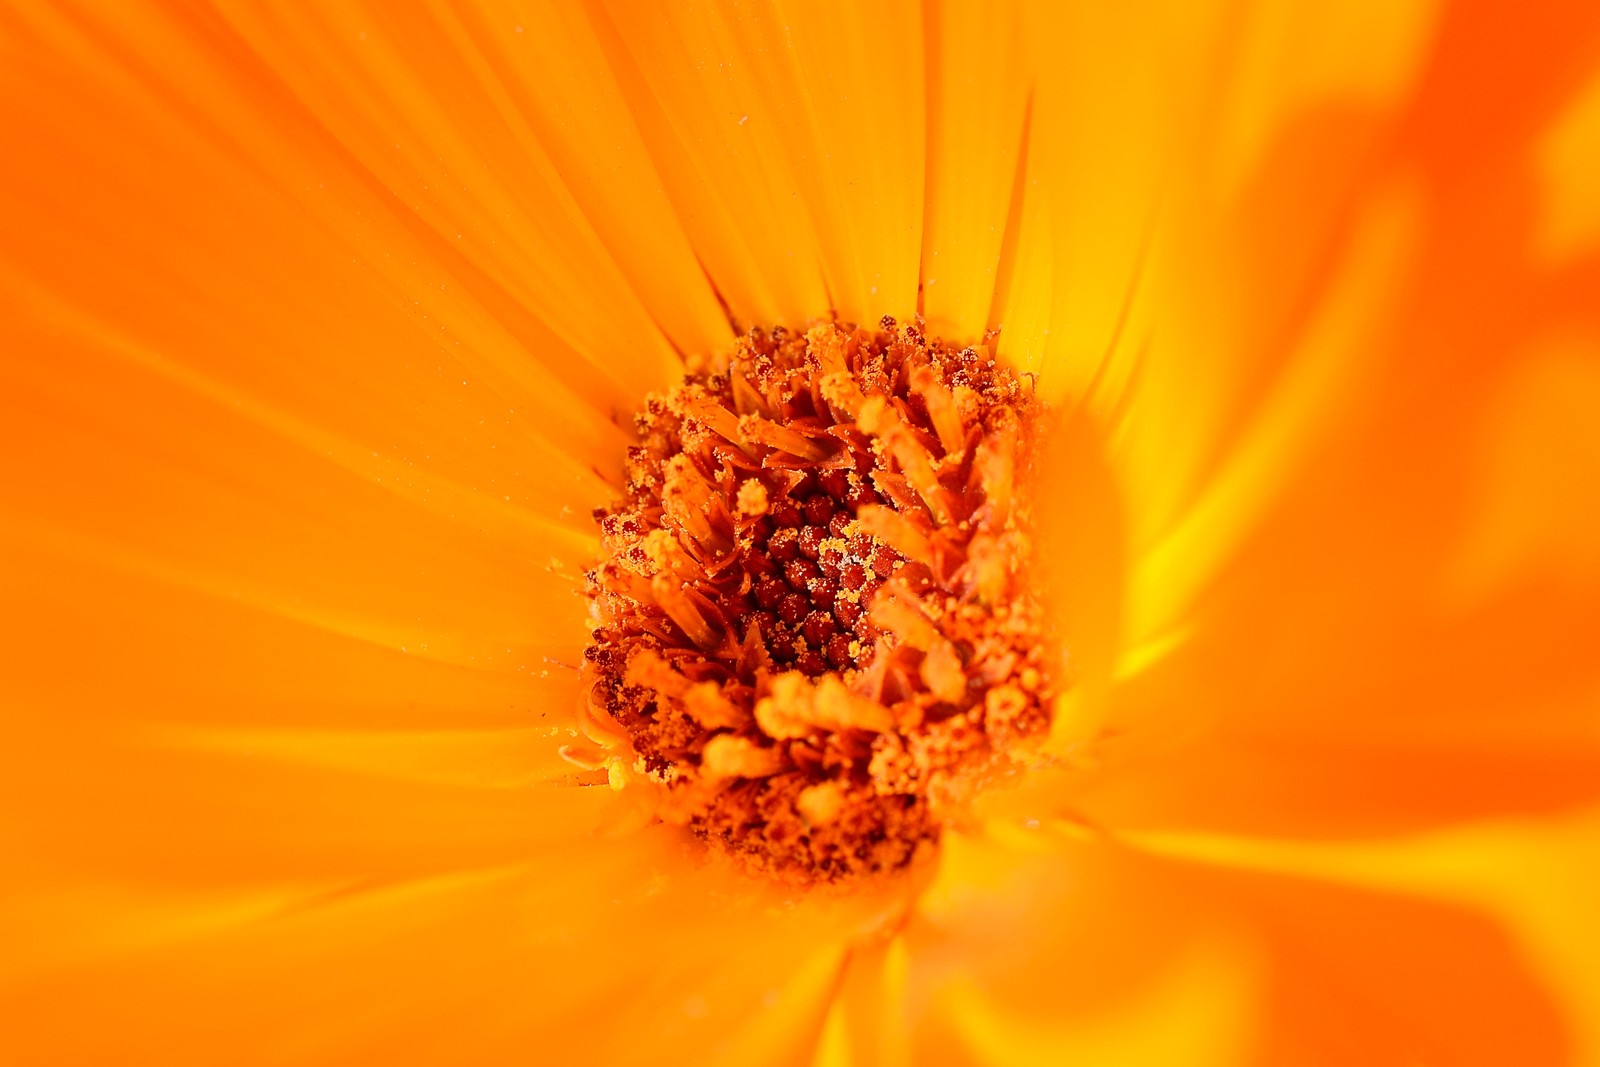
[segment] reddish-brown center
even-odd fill
[[[1048,729],[1052,673],[1036,603],[1022,574],[1032,550],[1025,493],[1038,405],[1026,383],[977,348],[958,348],[886,319],[876,331],[825,324],[801,334],[751,331],[721,367],[650,399],[636,421],[642,442],[629,450],[627,497],[600,513],[605,556],[589,575],[596,625],[585,668],[591,686],[584,727],[606,754],[574,757],[610,767],[613,781],[659,790],[661,813],[756,867],[790,879],[835,879],[902,867],[930,847],[950,809],[999,767],[1015,762]]]

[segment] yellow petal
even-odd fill
[[[1600,338],[1578,335],[1545,339],[1507,373],[1485,421],[1473,513],[1451,579],[1458,598],[1471,603],[1524,583],[1550,579],[1566,586],[1591,586],[1600,581],[1600,503],[1592,489],[1600,483]]]
[[[1588,1064],[1600,1054],[1600,927],[1592,903],[1600,889],[1600,864],[1596,864],[1594,844],[1600,834],[1600,814],[1592,811],[1557,820],[1477,824],[1415,837],[1355,842],[1310,842],[1200,835],[1135,835],[1129,838],[1135,845],[1161,854],[1231,867],[1309,877],[1341,884],[1460,902],[1492,915],[1512,931],[1561,1001],[1578,1039],[1571,1062]]]
[[[516,789],[557,777],[577,777],[574,768],[561,759],[557,746],[577,735],[574,727],[549,725],[523,729],[471,731],[416,731],[394,730],[344,731],[309,729],[158,727],[145,732],[154,743],[176,748],[244,755],[254,759],[280,760],[303,766],[424,783],[494,789]]]
[[[803,109],[794,56],[777,13],[768,5],[746,8],[730,4],[675,3],[643,11],[619,1],[594,12],[597,32],[631,110],[698,256],[737,320],[800,324],[830,307],[819,241],[799,184],[796,159]]]
[[[973,5],[946,0],[925,8],[928,71],[927,220],[921,255],[922,307],[930,332],[970,341],[980,338],[987,326],[1018,172],[1029,88],[1020,13],[1009,4]]]
[[[522,305],[588,362],[611,369],[624,359],[649,375],[668,376],[674,358],[670,346],[588,217],[486,54],[462,21],[447,15],[376,5],[368,11],[355,4],[267,13],[232,4],[225,17],[241,41],[393,200],[403,204],[441,262],[462,256],[483,280]],[[681,288],[660,293],[661,314],[670,299],[701,308],[699,322],[715,322],[711,297],[690,273]],[[684,326],[686,341],[716,335],[713,326]],[[622,240],[621,227],[613,225],[612,240]],[[673,261],[688,263],[681,248]]]
[[[818,1040],[812,1067],[908,1067],[912,1062],[911,1004],[908,998],[909,954],[904,936],[898,933],[891,937],[873,936],[870,941],[854,945]]]
[[[1537,235],[1537,250],[1546,261],[1567,261],[1591,250],[1600,239],[1600,141],[1600,75],[1593,76],[1568,103],[1536,147],[1536,156],[1543,187]]]
[[[907,319],[916,311],[923,217],[926,85],[923,64],[922,5],[911,0],[862,4],[846,0],[805,1],[775,4],[793,48],[797,95],[785,103],[794,123],[796,177],[810,211],[834,308],[849,321],[871,322],[884,313]]]
[[[1153,976],[1147,987],[1124,1004],[1098,1018],[1082,1019],[1069,1024],[1017,1017],[969,986],[955,985],[947,992],[945,1006],[978,1062],[997,1067],[1044,1067],[1080,1063],[1108,1067],[1225,1067],[1242,1062],[1250,1042],[1256,979],[1247,955],[1236,946],[1221,941],[1197,945],[1165,971]]]
[[[1032,182],[1037,178],[1049,224],[1052,297],[1049,320],[1041,325],[1044,353],[1039,365],[1043,394],[1049,399],[1107,396],[1114,405],[1144,343],[1143,328],[1132,310],[1147,275],[1144,269],[1157,216],[1159,190],[1170,154],[1174,93],[1163,66],[1159,33],[1152,32],[1152,21],[1161,22],[1152,5],[1048,4],[1034,5],[1028,12],[1027,32],[1038,77],[1029,135],[1038,142],[1037,156],[1030,155],[1026,196],[1034,196]]]
[[[1247,6],[1239,19],[1232,60],[1228,67],[1214,136],[1216,180],[1222,198],[1231,197],[1254,171],[1285,126],[1318,109],[1348,109],[1391,113],[1412,89],[1428,55],[1440,4],[1435,0],[1362,0],[1334,5],[1310,4],[1294,0],[1260,0]]]
[[[1403,186],[1375,202],[1355,235],[1327,300],[1300,339],[1285,374],[1196,503],[1135,565],[1129,596],[1127,638],[1134,645],[1156,638],[1181,621],[1184,610],[1216,572],[1319,436],[1335,426],[1341,406],[1355,399],[1358,379],[1374,360],[1380,332],[1393,313],[1416,240],[1419,205]],[[1131,492],[1135,544],[1151,522],[1139,512],[1149,502],[1140,496],[1170,477],[1162,462],[1164,449],[1134,452],[1135,472]],[[1137,416],[1152,423],[1151,433],[1161,435],[1158,405],[1141,397]],[[1180,395],[1162,396],[1160,405],[1182,404]]]
[[[1021,146],[1016,181],[1011,194],[1010,210],[995,287],[989,325],[1001,329],[996,351],[1022,371],[1038,374],[1044,366],[1049,348],[1050,326],[1054,299],[1054,229],[1049,206],[1050,184],[1042,183],[1039,138],[1031,133],[1031,118],[1025,143]],[[1070,380],[1057,384],[1048,379],[1040,383],[1041,392],[1057,399],[1071,386]]]
[[[267,920],[304,901],[333,890],[339,883],[216,889],[193,888],[178,892],[104,882],[70,886],[50,885],[45,892],[7,893],[0,908],[0,933],[9,948],[0,967],[0,988],[12,988],[41,973],[102,964],[106,960],[183,944]]]

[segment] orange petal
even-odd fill
[[[908,319],[916,310],[922,237],[925,158],[925,83],[921,4],[905,0],[868,4],[833,0],[774,5],[793,49],[796,77],[795,94],[779,106],[793,124],[796,178],[811,213],[833,306],[848,320],[871,323],[882,313]]]
[[[1465,60],[1485,45],[1462,25],[1487,15],[1472,9],[1454,14],[1421,90],[1417,152],[1428,221],[1403,301],[1373,339],[1393,356],[1374,362],[1339,416],[1325,423],[1237,533],[1227,566],[1211,571],[1175,627],[1124,653],[1111,723],[1124,739],[1116,746],[1150,755],[1149,775],[1131,775],[1114,789],[1148,792],[1140,817],[1286,827],[1297,818],[1324,831],[1405,827],[1494,812],[1549,811],[1591,797],[1596,737],[1584,714],[1600,678],[1582,642],[1596,627],[1589,512],[1576,489],[1593,465],[1589,361],[1597,325],[1593,302],[1577,298],[1593,269],[1574,264],[1552,274],[1529,243],[1538,188],[1512,148],[1486,157],[1428,127]],[[1520,60],[1500,76],[1509,113],[1490,127],[1501,141],[1535,135],[1540,93],[1594,47],[1562,43],[1573,26],[1536,19],[1531,31],[1559,57],[1552,72],[1535,72]],[[1226,492],[1226,466],[1208,493]]]
[[[125,25],[132,9],[104,9],[94,20],[36,11],[18,28],[27,90],[7,98],[7,134],[33,146],[24,165],[6,169],[3,196],[29,206],[7,237],[12,267],[69,309],[200,370],[327,426],[331,411],[375,434],[396,406],[422,418],[445,419],[453,404],[422,414],[414,399],[429,390],[440,402],[457,388],[487,390],[498,408],[540,418],[546,430],[588,437],[574,411],[628,405],[638,393],[637,372],[666,373],[671,351],[642,313],[627,314],[628,287],[614,274],[592,279],[592,297],[610,304],[581,329],[569,319],[588,305],[575,299],[554,311],[547,299],[526,303],[496,278],[494,261],[423,221],[372,175],[238,39],[214,24],[160,13]],[[570,261],[577,276],[588,253],[576,234],[566,249],[553,233],[540,245],[551,269]],[[373,358],[385,373],[366,373]]]
[[[1537,245],[1544,258],[1558,262],[1592,251],[1600,240],[1600,199],[1593,191],[1600,186],[1600,153],[1595,147],[1600,141],[1600,75],[1595,75],[1567,105],[1537,146],[1537,161],[1543,177],[1544,190]]]
[[[1600,505],[1587,490],[1600,482],[1600,322],[1580,334],[1542,339],[1506,370],[1486,413],[1473,459],[1478,472],[1470,491],[1474,497],[1452,576],[1457,593],[1466,603],[1479,602],[1524,584],[1546,582],[1591,590],[1600,585]]]
[[[768,4],[747,10],[727,5],[679,4],[642,11],[625,2],[591,8],[591,17],[625,97],[699,258],[735,317],[742,322],[801,324],[829,308],[820,245],[799,186],[795,158],[800,148],[794,126],[800,101],[795,60],[778,15]]]
[[[998,835],[1019,850],[1011,861],[990,849],[974,879],[985,888],[963,896],[955,880],[932,898],[930,919],[944,940],[972,936],[1015,946],[1009,953],[974,953],[975,966],[957,971],[941,968],[951,948],[918,926],[911,929],[911,989],[920,982],[956,991],[953,1013],[923,1022],[930,1049],[951,1038],[967,1043],[978,1062],[1049,1062],[1048,1054],[1091,1049],[1111,1062],[1193,1062],[1178,1051],[1186,1038],[1204,1063],[1402,1063],[1419,1059],[1479,1064],[1564,1062],[1574,1036],[1516,942],[1482,912],[1440,889],[1426,894],[1411,886],[1358,887],[1272,872],[1140,856],[1109,840],[1062,837],[1046,826]],[[1009,928],[1020,941],[996,941]]]
[[[565,177],[513,96],[518,83],[494,62],[493,45],[464,18],[345,3],[307,12],[263,12],[241,3],[229,6],[221,36],[265,68],[282,95],[279,107],[292,107],[324,129],[390,200],[406,206],[409,224],[445,264],[460,256],[479,274],[473,281],[495,287],[543,322],[554,334],[596,367],[616,370],[624,360],[653,375],[669,374],[673,353],[651,314],[672,323],[684,343],[701,343],[721,336],[716,307],[680,240],[673,244],[664,202],[643,192],[632,205],[618,205],[616,192],[590,188],[580,200],[568,187],[585,177],[582,170]],[[629,251],[626,222],[606,218],[604,234],[589,220],[585,206],[602,214],[626,209],[638,217],[640,244]],[[566,27],[576,30],[568,54],[591,44],[580,24],[553,22],[545,46],[560,48]],[[653,270],[639,258],[653,242],[668,257]],[[641,279],[654,307],[644,307],[629,275]],[[515,28],[500,21],[493,36],[515,36]],[[618,154],[638,165],[643,157],[636,147]],[[601,85],[602,102],[608,87],[602,70],[589,68]],[[650,241],[665,228],[667,243]]]
[[[1597,884],[1593,845],[1597,814],[1592,810],[1570,819],[1470,825],[1424,836],[1321,843],[1205,835],[1133,835],[1137,847],[1192,863],[1215,865],[1223,880],[1268,888],[1268,899],[1251,892],[1246,901],[1271,900],[1262,913],[1274,926],[1292,902],[1295,923],[1316,928],[1312,936],[1294,935],[1300,949],[1316,948],[1330,962],[1375,942],[1370,913],[1346,918],[1337,908],[1316,906],[1316,894],[1306,897],[1307,878],[1323,884],[1318,893],[1331,905],[1340,894],[1367,901],[1389,894],[1401,925],[1379,933],[1398,956],[1384,971],[1415,986],[1400,991],[1409,1002],[1431,993],[1476,986],[1485,994],[1470,1011],[1434,1006],[1434,1025],[1450,1042],[1485,1041],[1480,1056],[1491,1057],[1503,1042],[1528,1042],[1513,1055],[1528,1062],[1584,1062],[1600,1040],[1600,1003],[1595,996],[1594,947],[1599,932],[1588,904]],[[1497,994],[1485,987],[1496,951],[1481,920],[1478,935],[1470,931],[1471,912],[1492,917],[1520,956],[1534,966],[1565,1013],[1567,1057],[1561,1056],[1535,1005],[1508,988]],[[1417,968],[1426,961],[1416,948],[1437,933],[1436,955],[1459,961],[1443,987],[1437,979],[1416,980]],[[1477,1011],[1494,1012],[1488,1034],[1473,1034]],[[1380,999],[1393,980],[1386,978],[1370,986]],[[1325,1006],[1305,1004],[1300,1013],[1326,1016]],[[1507,1017],[1521,999],[1522,1022]],[[1450,903],[1449,911],[1430,905],[1430,901]]]
[[[141,1059],[171,1063],[211,1063],[261,1055],[308,1062],[339,1060],[423,1063],[497,1062],[536,1050],[556,1061],[636,1062],[655,1056],[675,1062],[766,1062],[805,1062],[835,981],[852,909],[785,902],[761,891],[723,897],[719,908],[705,909],[705,894],[727,880],[681,872],[680,840],[659,833],[621,843],[597,841],[541,859],[537,866],[511,866],[408,881],[351,883],[326,892],[305,891],[275,910],[249,912],[241,901],[239,921],[219,928],[175,929],[161,942],[128,945],[92,961],[75,960],[8,982],[3,992],[7,1012],[19,1021],[0,1040],[0,1047],[20,1058]],[[100,1022],[95,1028],[74,1025],[88,1013]],[[736,937],[744,952],[717,951]]]
[[[1023,141],[1029,86],[1021,13],[1009,4],[987,5],[981,10],[961,3],[946,2],[925,6],[924,19],[928,92],[926,224],[921,253],[922,308],[931,333],[976,341],[988,325],[1010,213],[1020,208],[1012,204]]]

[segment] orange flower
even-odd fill
[[[18,0],[0,12],[0,485],[4,485],[0,783],[0,1048],[7,1063],[86,1063],[1600,1063],[1600,656],[1600,9],[1589,3],[1214,4],[690,3],[47,4]],[[808,893],[734,874],[557,755],[576,725],[586,567],[639,400],[749,323],[799,324],[832,311],[848,322],[923,313],[932,332],[974,340],[988,328],[1056,411],[1041,517],[1041,593],[1057,612],[1076,682],[1057,709],[1047,758],[947,832],[931,881]]]

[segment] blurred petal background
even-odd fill
[[[0,1054],[12,1063],[329,1063],[1600,1064],[1600,289],[1600,9],[1586,2],[806,3],[38,3],[0,6],[0,927]],[[614,492],[635,405],[751,324],[799,324],[832,311],[848,321],[923,314],[931,332],[972,340],[1000,326],[999,354],[1033,374],[1056,414],[1041,485],[1041,577],[1077,676],[1042,765],[951,829],[932,881],[839,894],[768,888],[701,862],[693,846],[557,756],[575,724],[593,510]]]

